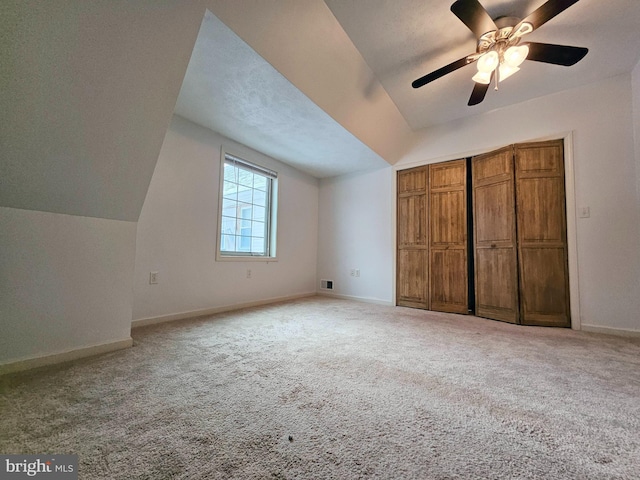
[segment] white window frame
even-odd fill
[[[220,163],[219,204],[217,220],[218,222],[216,248],[216,261],[264,261],[268,262],[277,261],[276,251],[277,227],[278,193],[278,175],[274,170],[265,167],[255,162],[244,152],[236,152],[223,146],[221,150]],[[224,252],[221,250],[222,238],[222,222],[224,187],[224,170],[225,164],[228,158],[235,160],[239,164],[243,164],[255,172],[260,173],[271,178],[270,198],[268,200],[269,209],[266,213],[267,217],[267,234],[268,238],[264,238],[268,245],[266,255],[259,255],[241,252]]]

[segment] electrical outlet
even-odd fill
[[[246,272],[246,278],[250,279],[251,277],[252,279],[252,273],[251,269],[247,269]]]
[[[356,275],[355,273],[356,271],[355,269],[351,269],[350,272],[350,276],[352,276],[352,277]]]
[[[360,277],[360,269],[355,269],[355,275],[356,277]]]
[[[590,216],[590,207],[586,206],[588,207],[580,207],[579,210],[579,217],[582,218],[589,218]]]
[[[149,284],[158,284],[158,272],[150,272],[149,277]]]

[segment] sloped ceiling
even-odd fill
[[[259,148],[321,177],[394,163],[410,145],[412,132],[391,100],[375,80],[373,74],[322,0],[281,0],[270,2],[258,0],[135,0],[89,1],[5,0],[0,8],[0,206],[129,221],[137,221],[206,9],[212,11],[228,25],[281,76],[271,85],[284,90],[269,92],[266,84],[260,98],[296,100],[279,113],[290,117],[288,125],[314,126],[320,137],[314,142],[294,134],[296,129],[280,128],[280,137],[263,132]],[[244,120],[225,133],[248,144]],[[295,152],[293,156],[284,158],[284,151]],[[226,96],[224,85],[214,84]],[[376,88],[364,89],[372,80]]]
[[[321,0],[280,0],[269,2],[258,0],[229,1],[225,0],[210,0],[206,7],[250,48],[319,109],[388,164],[396,163],[415,141],[414,133],[325,3]],[[364,157],[349,159],[350,152],[361,150],[361,146],[353,145],[340,154],[341,167],[336,168],[335,148],[329,148],[322,159],[313,154],[314,147],[308,149],[299,157],[300,162],[310,162],[314,169],[307,170],[319,176],[330,176],[366,168],[374,168],[380,164],[376,156],[370,156],[371,162],[365,162]],[[287,87],[276,80],[263,82],[260,95],[264,98],[276,98],[281,94],[276,90]],[[308,139],[288,140],[286,134],[278,138],[284,149],[295,151],[300,144],[308,144]],[[220,89],[219,98],[226,95],[227,83],[211,79],[209,83]],[[301,125],[305,125],[305,113],[310,109],[302,105],[296,119]],[[225,50],[239,43],[233,40],[230,46],[220,42],[209,47]],[[346,135],[341,139],[329,140],[337,147],[345,147]],[[318,123],[318,132],[329,131],[335,127]],[[180,108],[184,115],[191,119],[191,115]],[[208,51],[209,59],[215,54]],[[231,87],[230,96],[236,95]],[[195,70],[204,71],[200,66]]]
[[[283,161],[316,177],[333,176],[373,168],[381,168],[387,164],[382,158],[312,102],[214,15],[206,11],[176,105],[175,113],[261,152]]]
[[[388,0],[142,0],[84,1],[4,0],[0,12],[0,206],[133,221],[138,219],[155,164],[181,88],[194,91],[180,100],[177,111],[195,121],[223,131],[223,127],[190,111],[197,95],[218,110],[246,112],[234,119],[223,133],[251,146],[253,140],[259,149],[321,177],[396,163],[434,125],[520,103],[536,97],[632,70],[640,54],[640,3],[636,0],[582,0],[532,34],[531,40],[589,47],[590,53],[578,66],[567,68],[527,62],[522,72],[507,81],[478,107],[465,106],[471,89],[469,66],[416,91],[410,87],[411,80],[474,51],[475,41],[464,25],[449,11],[450,1]],[[224,41],[209,43],[216,61],[230,61],[227,46],[259,73],[244,94],[218,77],[201,52],[194,51],[194,77],[183,80],[207,9],[227,28]],[[543,4],[544,0],[481,0],[492,16],[510,15],[522,16]],[[320,146],[309,138],[311,128],[323,139]],[[287,120],[277,128],[265,128],[265,124],[281,122],[284,116]],[[232,70],[243,71],[237,63]],[[213,88],[216,96],[206,95]],[[263,103],[269,108],[254,108]]]
[[[204,11],[203,7],[179,2],[135,1],[117,0],[105,2],[85,1],[5,1],[0,8],[0,200],[0,206],[120,220],[136,221],[139,215]]]

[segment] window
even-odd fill
[[[223,151],[222,193],[221,198],[219,244],[219,258],[248,257],[275,258],[275,194],[277,182],[277,173],[247,161]]]

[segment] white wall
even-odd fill
[[[636,175],[638,200],[640,203],[640,61],[634,69],[632,73],[632,83],[633,105],[633,118],[634,132],[635,148],[636,170]],[[640,223],[638,227],[640,230]]]
[[[136,223],[0,207],[0,364],[6,364],[130,339],[133,264],[135,252]]]
[[[321,180],[320,199],[318,273],[318,282],[322,279],[334,280],[332,294],[384,303],[391,303],[393,299],[394,274],[393,267],[394,236],[395,228],[392,224],[392,200],[393,169],[390,167],[357,175],[351,175]],[[360,269],[360,277],[351,276],[351,269]]]
[[[530,101],[504,110],[470,118],[421,132],[422,140],[395,168],[399,168],[463,157],[513,143],[552,137],[560,138],[572,131],[575,172],[576,206],[590,206],[591,218],[577,219],[577,250],[581,320],[583,328],[623,329],[640,331],[640,256],[638,252],[640,245],[640,206],[637,193],[636,161],[634,147],[631,76],[623,75],[597,83]],[[338,220],[331,217],[344,214],[324,199],[329,195],[337,198],[348,197],[355,187],[364,189],[368,182],[367,175],[321,183],[321,226],[334,222],[339,225],[341,238],[361,238],[359,249],[378,253],[368,259],[380,271],[384,271],[393,260],[393,248],[377,248],[388,243],[387,235],[395,229],[389,212],[394,201],[390,187],[380,189],[376,184],[365,194],[365,198],[375,202],[370,209],[363,209],[364,215],[375,215],[374,211],[380,211],[377,221],[360,222],[356,212]],[[319,265],[324,277],[339,276],[358,259],[354,248],[335,241],[332,249],[320,249]],[[377,279],[387,287],[386,299],[392,294],[391,281],[394,274],[390,273]],[[371,287],[367,292],[358,292],[358,296],[366,297],[375,296]],[[354,288],[346,288],[344,294],[355,295]]]
[[[262,154],[242,146],[214,132],[196,125],[175,115],[167,132],[138,223],[134,284],[133,319],[138,320],[180,315],[189,312],[203,312],[230,306],[314,293],[315,289],[317,247],[318,199],[317,180]],[[216,249],[220,162],[220,150],[222,143],[240,156],[277,171],[279,192],[277,258],[276,262],[250,261],[216,262]],[[152,270],[160,273],[158,285],[149,285],[149,274]],[[247,278],[247,269],[251,269],[251,278]]]

